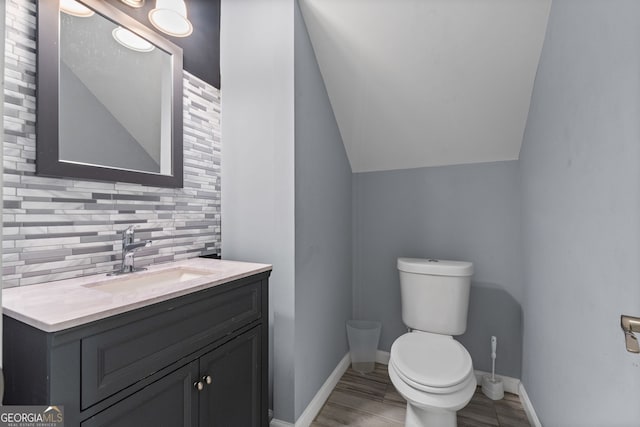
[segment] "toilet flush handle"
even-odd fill
[[[623,329],[625,336],[625,342],[627,351],[634,353],[640,353],[640,347],[637,339],[634,334],[634,332],[640,332],[640,318],[625,315],[621,315],[621,328]]]

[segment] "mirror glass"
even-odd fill
[[[61,1],[39,0],[38,49],[38,105],[36,170],[39,175],[73,177],[171,187],[182,187],[182,50],[124,13],[105,2],[97,0]]]
[[[74,16],[61,10],[60,17],[59,111],[59,160],[64,161],[138,171],[165,174],[171,174],[171,118],[172,76],[171,55],[141,37],[97,13],[84,17]]]

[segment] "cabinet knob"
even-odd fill
[[[212,377],[208,375],[206,375],[202,377],[202,379],[205,383],[209,385],[210,384],[212,383]]]
[[[204,387],[204,383],[201,381],[199,381],[194,383],[194,387],[199,391],[202,391]]]

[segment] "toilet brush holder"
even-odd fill
[[[481,388],[483,393],[488,397],[493,400],[501,400],[504,396],[504,387],[502,379],[493,377],[493,380],[491,375],[484,375],[482,378],[482,383]]]

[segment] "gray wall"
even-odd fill
[[[640,316],[640,191],[640,25],[640,2],[635,0],[619,1],[598,0],[584,1],[554,0],[536,81],[521,155],[523,230],[523,254],[525,279],[523,383],[542,423],[547,426],[637,426],[640,422],[640,358],[626,352],[619,324],[621,314]]]
[[[224,243],[223,258],[272,263],[273,267],[270,283],[270,375],[272,403],[275,417],[285,421],[294,421],[294,356],[295,293],[294,210],[294,30],[293,26],[294,0],[223,0],[221,6],[221,32],[222,125],[224,161],[221,176],[225,183],[222,195],[222,239]]]
[[[467,333],[458,338],[471,353],[475,369],[490,370],[490,335],[497,335],[499,342],[497,373],[519,378],[521,371],[521,309],[523,290],[520,275],[520,219],[518,162],[503,162],[354,174],[354,314],[356,318],[382,320],[383,326],[379,348],[388,351],[393,341],[407,329],[402,323],[398,275],[396,267],[396,257],[427,257],[472,261],[475,269],[472,285]]]
[[[296,340],[295,363],[295,419],[299,417],[324,382],[348,350],[344,325],[352,313],[351,265],[352,261],[351,230],[351,169],[304,23],[296,2],[295,19],[295,217],[295,282]]]
[[[302,19],[293,0],[236,2],[222,1],[221,53],[223,116],[222,122],[224,161],[222,172],[225,186],[222,196],[224,258],[267,262],[273,264],[270,288],[271,365],[270,369],[271,395],[275,418],[287,422],[296,420],[347,351],[345,322],[351,315],[351,172],[346,155]]]

